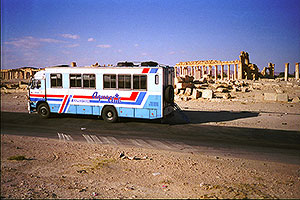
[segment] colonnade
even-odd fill
[[[187,75],[189,76],[193,76],[195,80],[198,80],[202,78],[206,75],[207,75],[216,80],[221,79],[221,80],[225,80],[225,75],[227,80],[235,80],[240,79],[238,75],[238,68],[240,64],[236,61],[226,61],[222,62],[212,62],[209,64],[204,64],[192,65],[188,62],[184,63],[179,63],[175,65],[176,76],[183,76],[183,77]],[[198,61],[191,61],[194,62],[200,62]],[[219,77],[220,74],[220,79]]]

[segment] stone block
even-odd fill
[[[187,96],[185,96],[181,98],[183,99],[181,100],[185,101],[189,101],[191,98]]]
[[[185,89],[179,89],[180,93],[179,91],[179,95],[183,95],[185,93]]]
[[[232,96],[228,93],[225,93],[223,96],[224,99],[230,99],[231,97]]]
[[[193,99],[197,99],[201,96],[201,92],[199,90],[195,89],[194,89],[192,93],[192,97]]]
[[[288,95],[284,93],[279,93],[281,94],[277,94],[277,101],[284,102],[288,102]]]
[[[189,95],[188,96],[192,95],[192,88],[186,88],[185,93],[185,95]]]
[[[245,87],[244,87],[240,90],[245,93],[248,92],[249,92],[249,88]]]
[[[214,94],[213,91],[209,89],[206,89],[202,91],[202,98],[211,99],[212,99]]]
[[[176,77],[177,81],[177,83],[184,83],[185,81],[186,80],[182,77]]]
[[[221,88],[217,88],[216,92],[224,93],[229,91],[228,90],[227,88],[223,88],[219,87]]]
[[[264,100],[267,101],[276,101],[277,99],[277,94],[275,93],[264,93]]]
[[[176,86],[176,88],[183,89],[187,88],[190,84],[188,83],[177,83]]]
[[[294,97],[292,101],[292,103],[299,103],[300,101],[299,97]]]
[[[263,101],[264,99],[264,94],[260,93],[259,94],[255,94],[255,100],[258,101]]]

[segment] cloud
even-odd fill
[[[78,39],[81,37],[79,35],[65,34],[61,34],[62,37],[72,39]]]
[[[147,54],[149,53],[145,53],[145,52],[140,55],[145,56],[149,55]]]
[[[92,42],[96,40],[93,38],[88,38],[88,42]]]
[[[64,47],[71,48],[72,48],[80,46],[79,44],[69,44],[71,45],[67,45]]]
[[[108,44],[99,44],[101,45],[97,45],[97,47],[104,48],[110,48],[112,46]]]
[[[170,54],[168,55],[173,55],[177,52],[174,51],[172,51],[168,53]]]
[[[135,47],[138,47],[140,45],[138,44],[134,44]]]
[[[41,43],[64,43],[64,41],[62,41],[50,38],[35,38],[31,36],[25,36],[27,37],[19,38],[15,38],[10,41],[4,42],[4,44],[12,45],[19,48],[32,49],[34,49],[40,47]]]
[[[64,41],[54,39],[50,38],[43,38],[39,39],[41,42],[54,43],[64,43]]]

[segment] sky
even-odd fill
[[[96,63],[103,64],[115,64],[120,61],[147,61],[151,60],[168,65],[174,65],[179,62],[198,60],[220,60],[224,61],[238,59],[241,51],[249,52],[250,62],[256,64],[261,71],[269,62],[275,63],[275,72],[284,71],[284,63],[290,63],[290,72],[294,71],[295,63],[300,61],[300,0],[162,0],[39,0],[1,0],[1,68],[5,69],[29,66],[36,67],[44,67],[62,64],[69,64],[74,61],[80,66],[88,66]]]

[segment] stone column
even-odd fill
[[[201,66],[202,70],[202,79],[204,77],[205,73],[205,66]]]
[[[299,80],[299,63],[296,63],[295,66],[295,79],[298,80]]]
[[[221,80],[225,79],[224,78],[224,65],[221,65]]]
[[[238,80],[242,80],[243,78],[243,67],[241,66],[243,66],[241,62],[238,64]]]
[[[234,64],[234,75],[233,80],[236,80],[237,78],[237,64]]]
[[[201,74],[202,76],[201,66],[196,67],[198,68],[199,79],[201,79],[202,78]]]
[[[218,78],[218,65],[215,65],[215,80],[219,79]]]
[[[209,74],[212,78],[212,66],[209,66]]]
[[[228,64],[227,78],[229,81],[230,79],[230,64]]]
[[[289,63],[285,63],[285,81],[288,81],[289,67]]]

